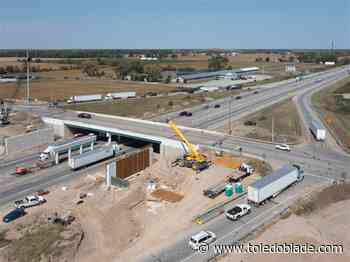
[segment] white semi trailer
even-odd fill
[[[103,96],[100,94],[96,94],[92,95],[86,95],[74,96],[70,97],[67,101],[67,103],[75,103],[84,102],[95,101],[102,100]]]
[[[74,170],[93,164],[97,162],[114,156],[117,151],[119,151],[119,147],[117,145],[113,144],[113,145],[104,146],[100,148],[79,155],[73,156],[69,159],[68,164],[70,168]]]
[[[106,99],[120,99],[135,98],[136,96],[136,92],[120,92],[116,93],[108,93],[105,98]]]
[[[248,202],[256,205],[260,205],[265,201],[276,196],[281,192],[291,185],[302,180],[304,176],[302,171],[299,166],[295,165],[286,165],[271,174],[260,179],[248,186]]]
[[[68,153],[69,150],[73,151],[76,150],[80,149],[81,146],[90,145],[95,143],[96,141],[96,135],[91,134],[89,135],[77,138],[67,140],[49,145],[43,152],[41,152],[39,157],[41,161],[45,161],[51,159],[53,160],[55,154],[63,154]]]
[[[313,120],[310,125],[310,130],[314,136],[316,140],[320,141],[324,141],[326,138],[326,131],[322,124],[319,122],[315,120]]]

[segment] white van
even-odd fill
[[[189,244],[192,249],[197,250],[198,250],[199,246],[203,244],[209,244],[215,241],[216,240],[216,236],[213,232],[209,231],[202,231],[191,237],[190,241],[189,239]]]

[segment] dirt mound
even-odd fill
[[[225,155],[221,157],[217,157],[214,162],[215,162],[216,165],[218,165],[229,168],[236,169],[240,167],[240,162],[236,161],[232,156],[228,155],[225,154]]]
[[[76,212],[80,220],[83,220],[82,225],[86,236],[77,255],[77,261],[82,261],[86,262],[99,260],[107,261],[111,261],[122,251],[128,248],[142,233],[142,229],[139,223],[134,217],[134,211],[145,198],[145,194],[141,188],[137,187],[128,191],[120,191],[112,192],[113,196],[108,192],[102,195],[97,195],[93,198],[89,199],[89,203],[83,206]]]
[[[307,198],[300,200],[290,208],[296,215],[307,215],[324,208],[334,203],[350,199],[350,183],[343,183],[339,184],[335,184],[328,187],[319,192],[318,192]]]
[[[165,201],[174,203],[177,202],[181,201],[184,197],[184,196],[175,192],[163,190],[164,189],[159,189],[151,193],[152,196],[158,199]]]
[[[20,262],[35,261],[50,261],[54,262],[73,261],[84,235],[80,224],[76,222],[68,226],[64,226],[56,224],[49,224],[42,220],[43,221],[38,221],[34,224],[20,224],[8,230],[4,236],[6,242],[2,241],[5,245],[0,255],[0,261],[9,262],[16,261]]]

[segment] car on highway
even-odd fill
[[[257,123],[256,122],[251,120],[248,120],[244,122],[244,125],[247,126],[256,126]]]
[[[275,145],[275,149],[279,150],[286,151],[290,152],[291,150],[290,146],[286,144],[277,144],[279,145]]]
[[[13,210],[7,214],[3,217],[3,221],[4,223],[8,223],[16,219],[25,215],[26,213],[24,209],[25,208],[17,208]]]
[[[227,210],[225,214],[227,218],[234,221],[239,219],[239,218],[244,216],[250,213],[251,211],[251,206],[247,204],[238,204],[234,206],[231,209]]]
[[[253,92],[255,93],[253,94],[258,94],[260,92],[257,90]]]
[[[87,113],[79,113],[78,115],[78,119],[79,118],[91,119],[91,114]]]
[[[238,100],[243,98],[240,96],[236,96],[235,99]]]
[[[213,232],[209,231],[202,231],[194,235],[193,235],[189,241],[189,244],[192,249],[197,250],[198,250],[201,245],[205,244],[209,244],[215,241],[216,240],[216,236]]]
[[[181,111],[179,114],[179,116],[188,116],[186,117],[192,116],[192,113],[188,111]]]
[[[25,175],[29,173],[30,173],[30,169],[26,167],[18,166],[15,168],[15,174],[18,175]]]
[[[215,104],[214,108],[220,108],[222,106],[219,104]]]

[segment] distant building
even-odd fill
[[[252,75],[256,74],[259,70],[259,68],[257,67],[250,67],[248,68],[244,68],[233,70],[225,70],[210,72],[206,72],[194,73],[182,75],[178,75],[177,78],[177,82],[180,83],[186,83],[190,81],[203,79],[222,78],[238,79],[242,76]]]
[[[200,87],[200,91],[201,90],[205,92],[214,92],[220,90],[220,88],[216,86],[212,86],[210,87]]]
[[[287,64],[285,67],[285,71],[289,73],[292,73],[296,72],[296,65],[293,63],[289,63],[291,64]]]
[[[343,99],[348,100],[350,100],[350,93],[346,93],[348,94],[342,94],[343,98]]]

